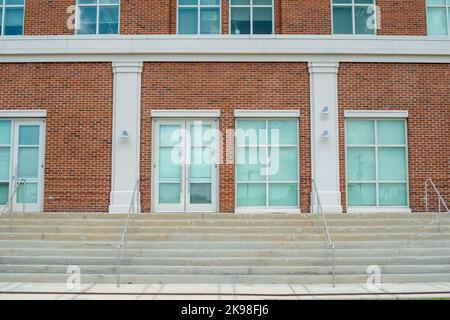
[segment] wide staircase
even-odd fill
[[[316,216],[309,214],[265,214],[249,215],[227,214],[141,214],[136,217],[134,233],[131,226],[127,248],[127,262],[121,264],[121,283],[331,283],[331,263],[325,264],[324,255],[324,234],[322,228],[317,232]],[[67,282],[69,266],[80,267],[82,283],[93,282],[116,283],[117,247],[124,228],[125,215],[64,213],[65,214],[15,214],[14,225],[10,229],[8,217],[0,218],[0,282]],[[419,282],[450,281],[450,215],[442,214],[440,232],[437,214],[414,213],[410,214],[357,214],[325,215],[335,248],[336,283],[365,282],[373,270],[380,269],[382,282]]]

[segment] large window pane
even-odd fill
[[[18,187],[17,194],[17,203],[28,203],[33,204],[37,203],[38,197],[37,195],[38,191],[38,187],[37,183],[29,183],[27,182],[26,184],[22,184]],[[26,199],[23,199],[25,195]]]
[[[262,120],[239,120],[237,123],[236,133],[237,137],[237,146],[248,145],[259,145],[266,144],[266,121]]]
[[[269,136],[270,144],[275,145],[297,145],[297,135],[298,137],[297,128],[297,120],[269,120]],[[278,137],[278,141],[274,140]]]
[[[372,6],[366,6],[368,7],[363,6],[365,7],[355,7],[355,33],[358,34],[375,34],[374,17],[375,12]]]
[[[107,6],[103,7],[100,7],[99,16],[99,33],[102,34],[117,34],[118,32],[118,25],[119,7],[117,6]]]
[[[237,205],[242,207],[255,206],[266,206],[266,184],[262,183],[257,184],[237,184]]]
[[[179,24],[178,29],[179,27],[178,33],[181,34],[197,34],[198,32],[198,9],[196,8],[180,8],[179,11]]]
[[[11,121],[0,120],[0,145],[9,145],[11,142]]]
[[[211,147],[192,147],[191,150],[190,176],[191,179],[200,178],[212,178],[212,169],[211,165],[212,163],[211,154],[212,150]]]
[[[18,175],[20,179],[24,178],[25,179],[35,179],[38,177],[39,157],[39,147],[19,147],[18,158]]]
[[[275,207],[290,206],[294,207],[298,205],[298,190],[297,184],[269,184],[269,206]]]
[[[375,142],[375,125],[373,120],[347,120],[346,131],[346,141],[348,145],[373,145]]]
[[[237,181],[265,181],[265,177],[266,151],[266,147],[238,147],[236,156],[237,174]]]
[[[376,206],[376,184],[352,183],[348,185],[348,206]]]
[[[382,183],[379,187],[379,195],[380,199],[379,201],[380,206],[407,206],[407,188],[406,183],[396,184],[386,184]]]
[[[10,164],[10,147],[0,147],[0,180],[9,180]]]
[[[200,33],[203,34],[219,34],[220,32],[220,8],[202,8],[200,11]]]
[[[399,148],[395,147],[389,147],[385,148],[379,148],[378,153],[379,181],[407,181],[406,162],[406,151],[404,147]]]
[[[9,193],[9,183],[5,182],[0,182],[0,205],[6,205],[7,201],[8,203]]]
[[[7,35],[23,35],[24,9],[22,8],[12,8],[6,7],[5,10],[4,34]]]
[[[333,7],[333,30],[334,34],[353,34],[352,7]]]
[[[253,8],[253,34],[271,34],[273,26],[272,25],[272,8],[261,8],[255,7],[257,8]]]
[[[250,26],[250,8],[231,7],[231,33],[234,34],[249,34],[251,33]]]
[[[79,7],[79,11],[78,12],[79,16],[77,28],[77,34],[96,34],[97,7],[93,6],[95,7]]]
[[[402,145],[406,144],[405,135],[405,121],[401,120],[400,121],[394,120],[378,120],[377,123],[377,134],[378,144],[383,145]]]
[[[181,161],[180,152],[181,152],[179,147],[160,147],[159,154],[159,178],[173,178],[177,179],[181,178]]]
[[[443,8],[437,7],[438,8],[432,7],[428,7],[427,12],[427,16],[428,34],[431,35],[448,35],[448,31],[447,14],[446,9],[444,6]]]
[[[21,125],[19,129],[19,145],[39,145],[39,126]]]
[[[349,147],[347,150],[347,176],[349,181],[372,181],[376,180],[375,157],[375,148],[369,147]]]
[[[190,203],[193,204],[211,204],[212,202],[212,190],[211,183],[194,183],[190,184]]]
[[[181,191],[180,184],[178,183],[160,183],[159,186],[159,203],[162,204],[179,204],[180,202]]]
[[[298,156],[297,147],[271,147],[269,153],[270,161],[270,165],[268,169],[269,180],[274,181],[296,181],[298,178],[298,166],[297,162]]]
[[[162,146],[174,146],[179,144],[181,140],[182,132],[181,127],[178,125],[161,125],[160,127],[159,140],[159,144]]]

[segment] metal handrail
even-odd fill
[[[441,232],[441,204],[443,205],[446,210],[447,213],[450,213],[450,211],[443,198],[441,194],[438,190],[433,181],[431,178],[427,178],[425,182],[425,204],[426,212],[427,214],[429,210],[428,203],[428,185],[430,184],[435,193],[436,193],[438,201],[438,214],[439,232]]]
[[[10,197],[5,205],[5,207],[1,213],[0,215],[0,219],[7,210],[9,207],[9,223],[10,229],[13,225],[13,199],[17,192],[21,184],[23,184],[23,199],[22,207],[23,213],[25,213],[26,201],[26,179],[21,179],[21,180],[17,182],[16,186]]]
[[[140,179],[137,179],[132,195],[132,197],[129,208],[124,228],[120,242],[117,245],[117,287],[120,287],[120,276],[121,254],[121,249],[124,249],[124,264],[128,263],[127,262],[127,244],[129,231],[128,230],[129,226],[130,216],[132,217],[132,230],[134,233],[135,227],[135,214],[140,211],[140,197],[139,195]]]
[[[321,203],[318,191],[317,186],[314,179],[312,179],[313,192],[316,196],[317,206],[317,232],[319,232],[319,213],[322,219],[324,227],[324,248],[325,264],[328,265],[328,248],[332,249],[331,250],[331,256],[332,278],[332,284],[335,288],[335,246],[331,238]],[[314,214],[314,202],[313,200],[312,209]]]

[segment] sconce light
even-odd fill
[[[129,138],[129,134],[127,130],[123,130],[120,136],[120,139],[123,140],[128,140]]]
[[[331,114],[330,113],[330,110],[328,106],[324,106],[322,110],[322,114],[327,115]]]
[[[330,137],[329,132],[328,130],[324,130],[322,134],[322,138],[325,139],[329,139]]]

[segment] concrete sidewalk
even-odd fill
[[[66,284],[36,283],[0,283],[0,300],[28,300],[32,299],[43,300],[113,300],[117,299],[136,300],[247,300],[299,299],[301,300],[322,299],[437,299],[441,298],[450,299],[450,282],[438,282],[436,283],[386,283],[377,288],[369,288],[364,284],[337,284],[335,288],[328,284],[307,284],[303,285],[295,284],[189,284],[141,284],[122,285],[118,289],[115,284],[101,284],[97,283],[83,284],[77,289],[69,289]]]

